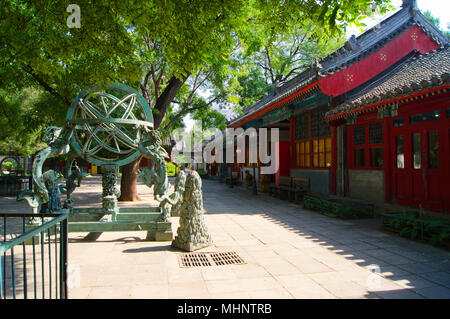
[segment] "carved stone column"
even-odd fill
[[[102,167],[102,185],[103,189],[102,198],[102,203],[103,211],[105,214],[104,218],[106,218],[110,221],[116,221],[116,216],[118,212],[117,197],[120,196],[120,191],[116,188],[117,183],[118,173],[118,166],[112,165],[106,165]]]
[[[193,171],[186,179],[185,189],[181,206],[180,224],[174,241],[172,242],[172,246],[187,251],[194,251],[208,246],[212,244],[212,240],[204,220],[203,211],[203,203],[201,185],[201,179],[197,172]]]

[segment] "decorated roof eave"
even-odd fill
[[[319,90],[318,82],[316,76],[311,76],[307,81],[302,82],[272,99],[263,105],[248,113],[238,118],[233,120],[229,123],[228,127],[232,128],[235,127],[240,126],[247,122],[251,120],[255,120],[261,117],[269,111],[273,111],[295,102]]]
[[[406,102],[410,100],[422,98],[433,95],[449,91],[450,89],[450,79],[447,78],[446,83],[442,83],[437,87],[432,85],[422,87],[426,89],[419,92],[413,93],[400,92],[398,89],[394,91],[389,92],[381,96],[372,97],[365,102],[359,103],[350,110],[329,116],[327,112],[326,116],[328,124],[344,119],[349,116],[354,116],[363,113],[371,112],[381,108],[381,107],[392,104]],[[417,89],[416,82],[415,85],[411,85],[411,89]]]
[[[270,109],[281,100],[282,100],[312,83],[318,85],[318,79],[328,76],[345,69],[363,59],[374,52],[380,49],[387,43],[414,25],[416,25],[420,28],[436,42],[441,47],[448,43],[448,39],[417,10],[412,10],[407,6],[381,22],[380,26],[376,26],[368,30],[355,39],[358,46],[358,41],[363,38],[368,34],[379,28],[393,28],[393,31],[389,33],[384,37],[360,52],[351,59],[347,60],[342,55],[350,50],[344,46],[328,56],[315,65],[306,70],[300,75],[287,82],[281,89],[287,88],[278,95],[273,93],[251,107],[248,112],[234,119],[229,122],[229,127],[235,127],[244,123],[254,118],[256,114],[264,113]],[[400,19],[399,23],[394,25],[388,26],[388,21],[392,22],[394,19]],[[340,59],[343,59],[342,63],[335,65]],[[403,17],[408,14],[408,18]],[[322,64],[324,67],[320,69]],[[384,33],[378,30],[379,33]]]
[[[413,11],[415,12],[409,19],[383,38],[378,41],[352,58],[332,67],[325,67],[317,73],[321,79],[322,78],[333,74],[343,70],[352,65],[362,60],[366,57],[382,48],[387,42],[391,41],[399,35],[410,28],[414,25],[418,27],[429,36],[441,47],[442,47],[449,42],[447,38],[431,23],[419,12]],[[348,51],[344,46],[328,56],[319,63],[325,65],[334,59],[339,59],[338,53]],[[366,33],[372,31],[375,27],[365,32]]]

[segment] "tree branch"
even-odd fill
[[[65,97],[64,97],[60,94],[47,83],[44,79],[34,72],[34,69],[29,65],[24,65],[26,66],[22,66],[22,70],[23,70],[28,74],[32,76],[45,90],[63,102],[65,105],[70,106],[71,102]]]
[[[144,78],[144,82],[140,86],[143,96],[147,101],[150,105],[151,103],[151,98],[148,92],[148,81],[152,71],[149,71]]]
[[[186,105],[169,121],[170,122],[165,125],[164,130],[168,130],[173,124],[176,120],[177,120],[183,115],[192,111],[207,107],[208,106],[215,102],[220,96],[219,94],[218,96],[214,97],[214,98],[204,105],[188,108],[188,105]]]
[[[275,81],[274,75],[273,74],[271,62],[270,55],[268,48],[268,46],[265,46],[265,52],[268,63],[268,67],[269,65],[268,71],[270,72],[272,83],[276,82]]]
[[[285,76],[283,81],[287,79],[293,74],[297,71],[300,70],[304,69],[305,67],[306,66],[302,66],[294,68]]]

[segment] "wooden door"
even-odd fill
[[[394,127],[393,132],[393,185],[394,199],[398,204],[424,208],[434,210],[442,210],[446,206],[445,202],[446,174],[446,163],[443,162],[442,149],[447,139],[444,139],[445,127],[441,126],[440,116],[440,112],[426,112],[426,115],[419,114],[417,118],[413,116],[409,116],[405,122],[399,127]]]

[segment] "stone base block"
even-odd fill
[[[173,239],[173,232],[171,231],[167,231],[163,232],[156,232],[155,237],[155,241],[172,241]]]
[[[175,240],[172,243],[172,247],[178,248],[182,250],[190,252],[204,248],[209,246],[213,243],[199,243],[195,244],[191,243],[180,243],[179,241]]]

